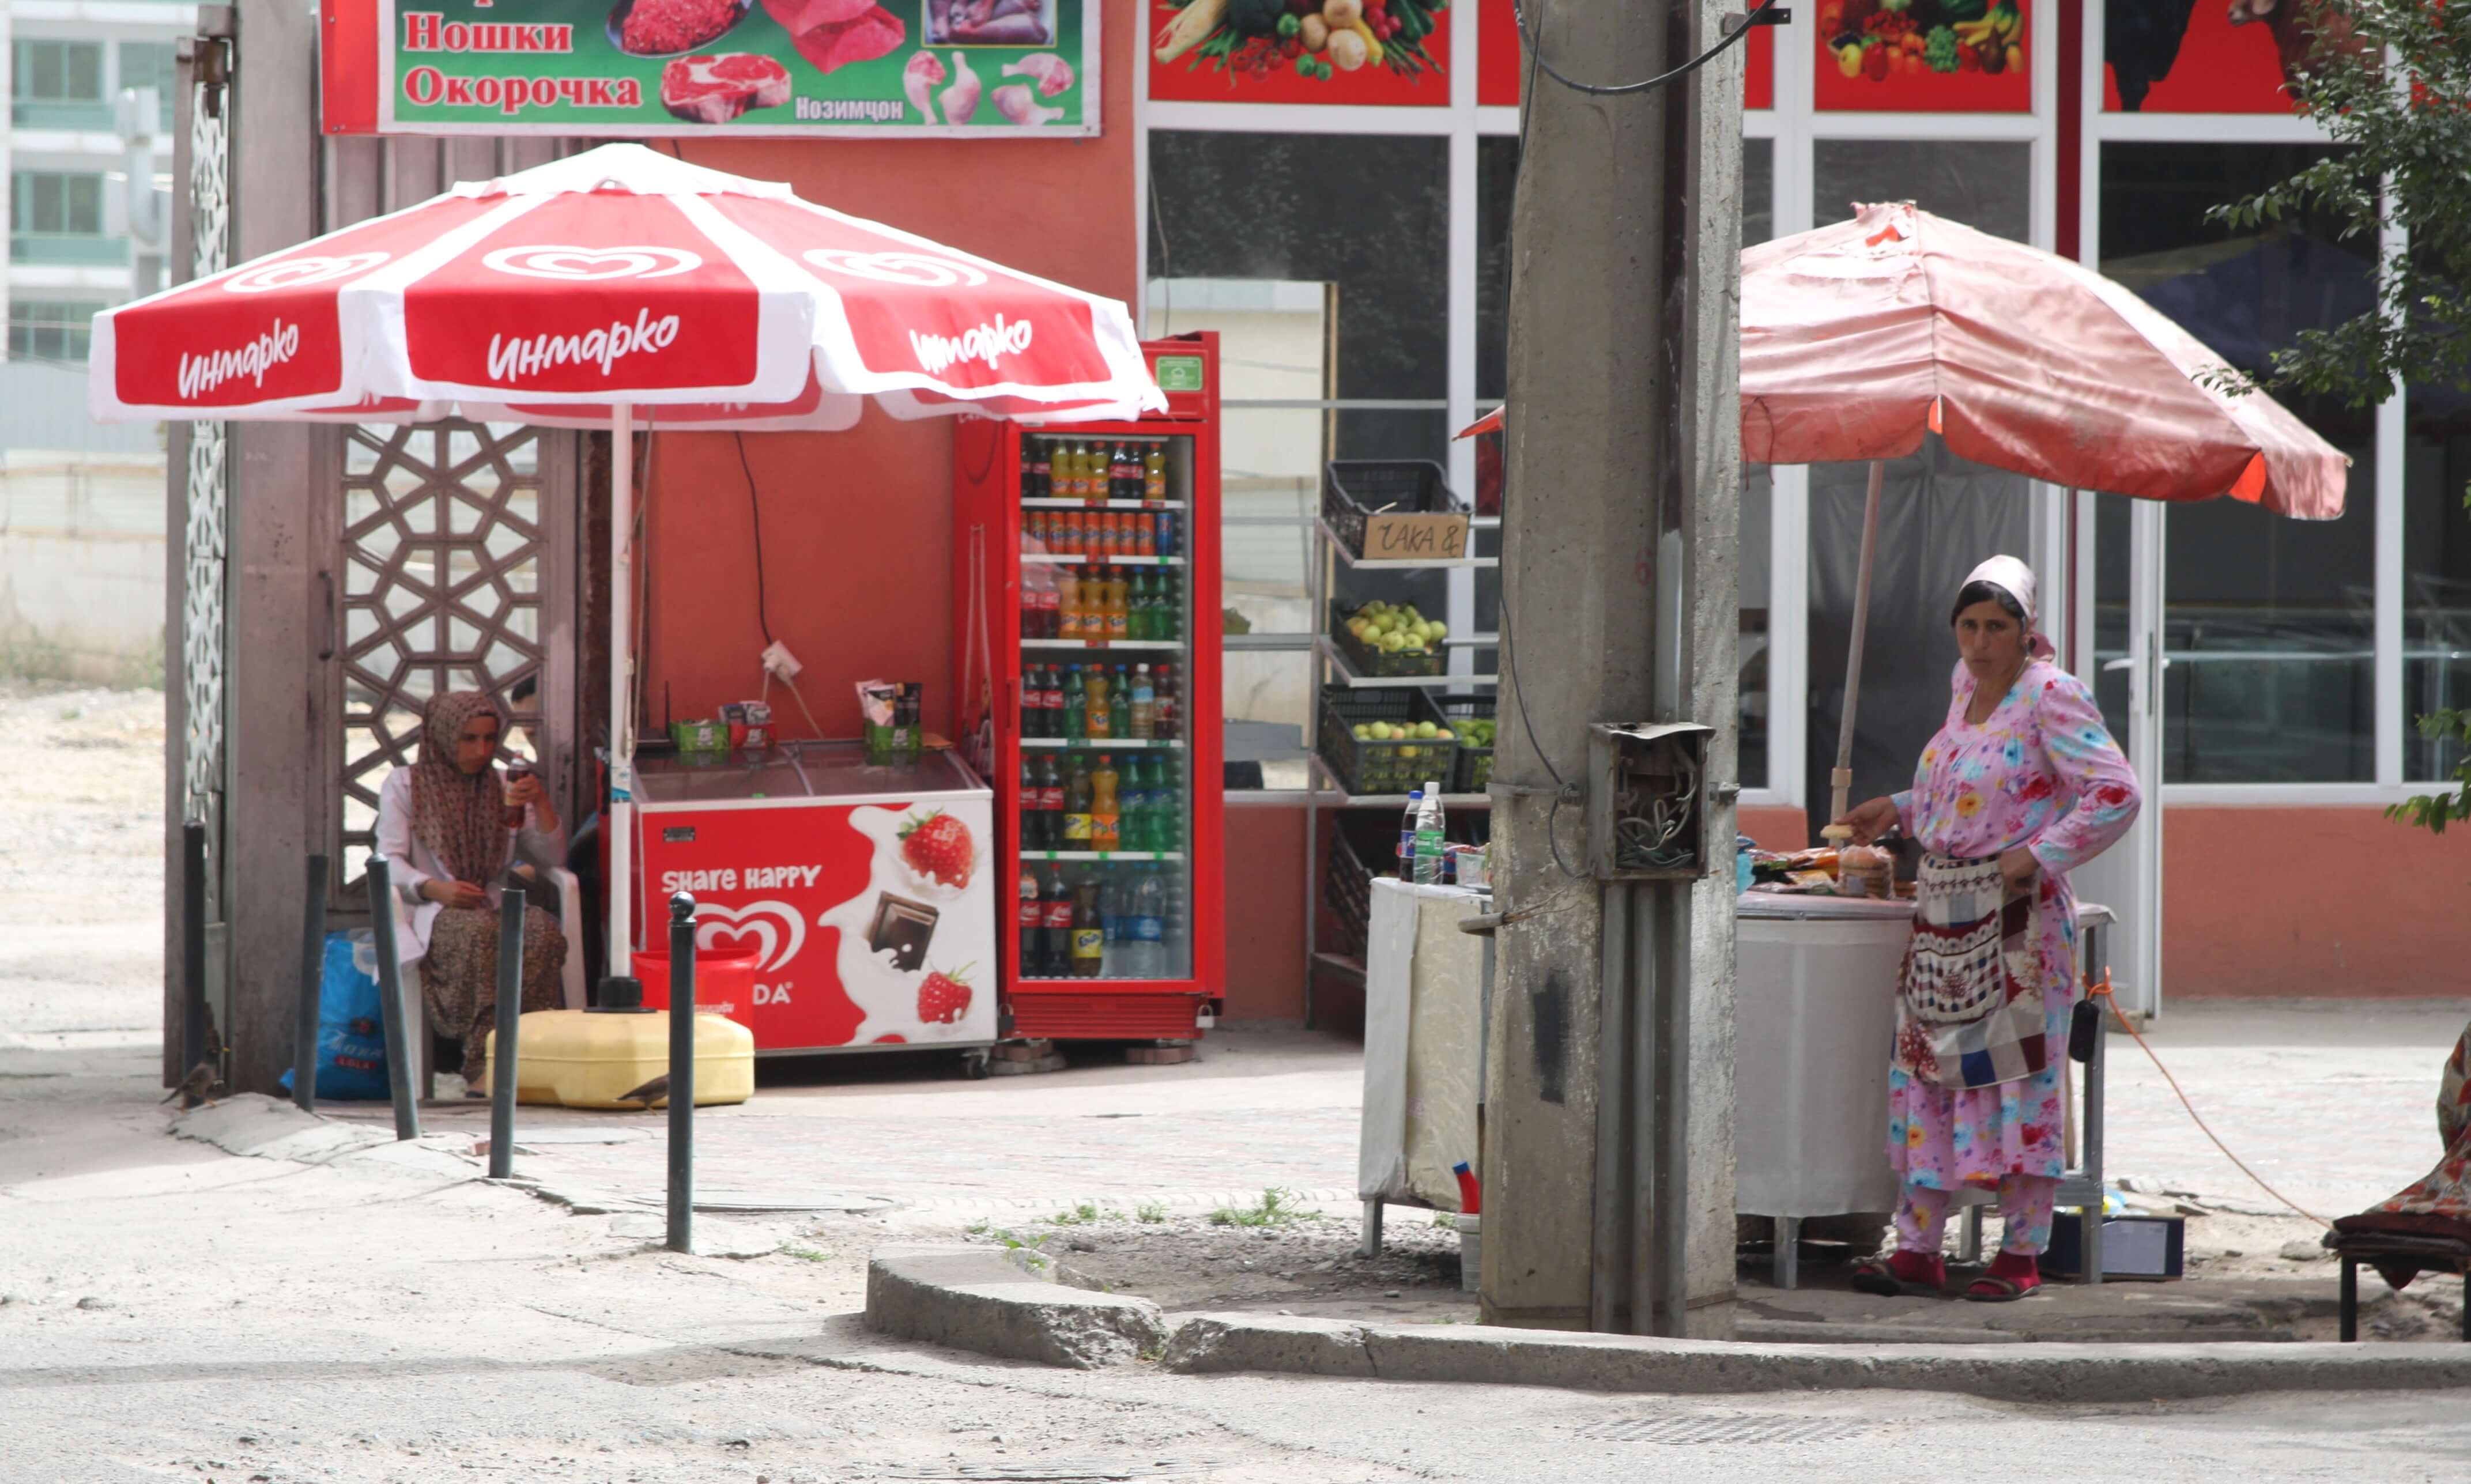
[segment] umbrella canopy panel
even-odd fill
[[[711,427],[848,427],[867,397],[900,417],[978,411],[1000,416],[1127,417],[1163,408],[1124,305],[797,199],[788,188],[692,166],[636,145],[612,145],[491,181],[462,184],[433,200],[95,317],[90,400],[99,420],[230,417],[421,421],[457,409],[478,420],[551,420],[610,427],[616,404],[677,408],[680,422]]]

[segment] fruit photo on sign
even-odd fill
[[[2030,107],[2028,0],[1821,0],[1817,10],[1819,47],[1816,98],[1822,108],[2006,111]]]
[[[1395,78],[1412,82],[1444,71],[1426,42],[1434,37],[1449,0],[1167,0],[1158,8],[1165,18],[1152,44],[1157,64],[1184,61],[1186,70],[1223,73],[1231,87],[1293,78],[1315,83],[1337,83],[1340,91],[1349,91],[1344,76]]]

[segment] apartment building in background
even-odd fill
[[[8,308],[5,357],[82,366],[87,357],[89,319],[94,311],[151,291],[161,283],[170,211],[175,41],[194,29],[196,5],[170,0],[0,0],[0,45],[9,59],[0,88],[7,128],[0,130],[0,181],[10,230],[0,246],[0,288]],[[129,89],[148,96],[123,101]]]

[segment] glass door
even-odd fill
[[[1024,936],[1021,980],[1162,981],[1193,978],[1191,841],[1194,789],[1189,742],[1200,720],[1190,703],[1196,597],[1190,579],[1193,541],[1213,538],[1193,521],[1196,437],[1183,433],[1076,430],[1067,436],[1026,432],[1022,438],[1019,781],[1017,819],[1025,925],[1034,882],[1040,930]]]

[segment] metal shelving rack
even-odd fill
[[[1401,688],[1489,690],[1498,686],[1497,673],[1388,677],[1357,675],[1325,631],[1330,599],[1340,562],[1354,571],[1420,571],[1448,569],[1499,569],[1499,555],[1428,560],[1364,559],[1352,554],[1325,520],[1314,520],[1315,552],[1307,565],[1308,611],[1314,616],[1313,678],[1305,729],[1306,769],[1304,890],[1305,924],[1304,1019],[1308,1027],[1315,1022],[1315,977],[1330,972],[1363,982],[1365,966],[1361,959],[1318,949],[1318,907],[1324,883],[1318,851],[1318,818],[1322,809],[1379,808],[1404,810],[1406,794],[1348,794],[1318,751],[1322,686],[1338,683],[1360,689]],[[1498,648],[1497,633],[1445,638],[1444,648]],[[1489,793],[1445,793],[1445,809],[1491,809]],[[1471,516],[1471,545],[1475,531],[1498,531],[1499,517]]]

